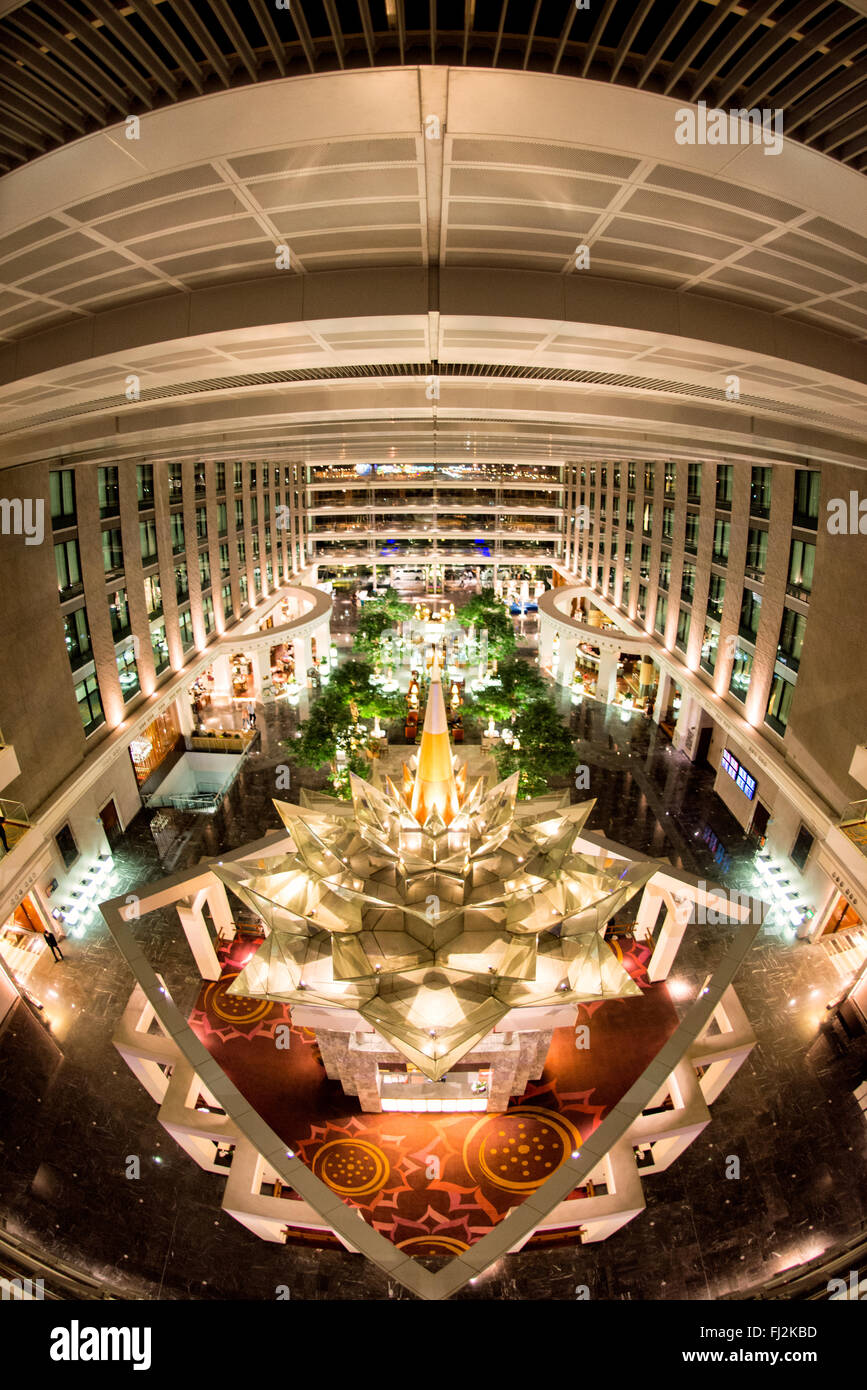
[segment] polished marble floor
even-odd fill
[[[20,1004],[0,1032],[0,1221],[5,1229],[120,1288],[144,1297],[269,1299],[281,1283],[298,1299],[407,1297],[361,1258],[341,1251],[280,1247],[261,1242],[220,1211],[222,1178],[202,1172],[157,1124],[155,1105],[115,1054],[110,1038],[130,992],[130,979],[104,927],[93,925],[82,940],[65,943],[66,960],[42,964],[29,983],[53,1018],[51,1034]],[[788,943],[764,929],[737,979],[738,992],[758,1036],[758,1046],[714,1107],[712,1123],[669,1171],[645,1179],[646,1212],[606,1242],[582,1248],[531,1250],[507,1258],[458,1297],[572,1300],[582,1284],[593,1298],[620,1300],[713,1297],[757,1282],[852,1235],[867,1222],[867,1124],[851,1093],[867,1068],[864,1046],[842,1051],[819,1029],[825,1001],[841,988],[847,964],[820,944]],[[639,715],[625,724],[618,713],[590,702],[564,710],[579,741],[578,760],[590,768],[589,794],[598,798],[590,825],[638,850],[667,857],[695,873],[739,888],[750,886],[752,850],[712,788],[714,774],[673,752],[666,736]],[[150,812],[139,813],[116,852],[119,894],[260,836],[279,822],[271,800],[298,714],[282,703],[259,709],[260,749],[249,758],[221,813],[213,817],[169,814],[156,842]],[[192,1008],[201,985],[176,923],[167,912],[152,914],[140,924],[141,942],[183,1008]],[[714,927],[697,927],[683,947],[683,968],[699,973],[720,945]],[[141,1178],[126,1178],[129,1155],[141,1157]],[[724,1177],[729,1156],[740,1159],[740,1179]],[[288,797],[296,801],[303,776],[294,771]]]

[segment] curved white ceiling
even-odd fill
[[[777,157],[756,146],[682,146],[675,141],[677,101],[643,92],[531,73],[406,67],[299,78],[202,97],[144,117],[135,142],[118,126],[50,153],[0,179],[0,400],[7,463],[62,452],[165,451],[195,436],[198,449],[227,454],[240,447],[312,457],[452,453],[466,448],[528,457],[627,450],[838,459],[860,465],[867,385],[867,184],[861,174],[801,145],[787,144]],[[590,268],[575,269],[577,244],[590,245]],[[289,246],[290,269],[275,268],[275,247]],[[139,377],[140,402],[125,399],[130,374]],[[438,398],[426,389],[426,375],[442,372]],[[739,401],[725,399],[729,377],[738,377]]]

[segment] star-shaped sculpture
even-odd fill
[[[575,846],[595,801],[551,812],[530,801],[516,807],[517,773],[486,792],[481,778],[468,791],[466,764],[457,770],[450,746],[439,671],[434,668],[415,777],[405,768],[400,788],[388,777],[382,790],[351,776],[352,804],[327,797],[326,809],[274,801],[295,849],[251,865],[212,866],[227,887],[262,917],[269,935],[227,992],[307,1007],[353,1010],[428,1078],[438,1080],[515,1009],[539,1009],[639,994],[639,989],[602,938],[607,922],[656,872],[658,863],[644,860],[616,873]]]

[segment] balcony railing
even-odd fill
[[[18,801],[8,800],[0,800],[0,811],[5,823],[3,827],[6,837],[10,852],[27,832],[31,824],[29,815],[22,803]]]
[[[839,827],[847,837],[860,849],[863,854],[867,855],[867,798],[857,801],[851,802],[846,808],[839,822]]]

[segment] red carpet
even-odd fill
[[[556,1030],[542,1078],[503,1114],[436,1115],[362,1114],[356,1101],[326,1077],[312,1032],[291,1028],[290,1049],[277,1049],[277,1026],[290,1024],[287,1006],[228,996],[225,991],[260,940],[251,936],[236,939],[224,954],[224,977],[203,987],[189,1022],[227,1074],[269,1124],[314,1172],[393,1242],[417,1256],[452,1256],[476,1241],[531,1192],[587,1137],[631,1086],[676,1027],[678,1018],[663,984],[648,984],[644,969],[650,950],[628,942],[622,960],[642,988],[641,997],[584,1006],[578,1023],[592,1023],[589,1049],[578,1050],[572,1029]],[[292,1232],[298,1242],[324,1244],[322,1236]],[[291,1203],[287,1203],[287,1223],[291,1226]]]

